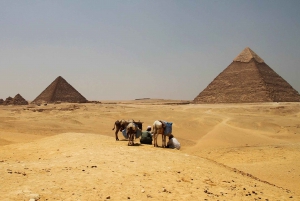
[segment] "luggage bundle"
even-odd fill
[[[141,136],[142,132],[141,130],[137,129],[135,136],[135,138],[139,138]],[[126,128],[122,130],[122,133],[125,139],[129,139],[128,138],[126,131]]]
[[[138,138],[141,137],[142,131],[138,129],[136,133],[136,136],[134,137]]]
[[[126,131],[126,128],[122,130],[122,133],[125,139],[129,139],[128,138]]]
[[[164,129],[164,135],[167,135],[172,134],[172,124],[174,123],[170,122],[163,121]]]

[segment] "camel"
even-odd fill
[[[155,120],[152,127],[152,131],[154,140],[154,147],[158,147],[157,140],[158,135],[161,134],[162,136],[162,147],[165,148],[166,146],[166,137],[170,135],[172,133],[170,133],[165,134],[165,132],[166,126],[164,122],[159,120]]]
[[[134,145],[134,141],[137,131],[140,130],[141,132],[141,130],[138,126],[138,125],[133,122],[129,122],[129,123],[126,128],[126,133],[128,137],[128,146],[132,146]]]
[[[143,130],[142,129],[142,126],[143,122],[137,121],[139,122],[135,122],[132,118],[132,120],[127,120],[121,119],[123,120],[117,120],[114,124],[114,126],[112,130],[114,130],[116,127],[115,133],[116,141],[119,141],[118,134],[119,131],[121,131],[127,127],[130,122],[133,122],[138,125],[139,129]]]
[[[123,120],[117,120],[114,124],[114,126],[112,130],[114,130],[116,127],[115,133],[116,141],[119,141],[118,134],[119,131],[121,131],[127,127],[128,123],[128,122],[122,119]]]

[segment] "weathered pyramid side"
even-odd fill
[[[43,92],[42,90],[42,93],[35,98],[32,102],[38,103],[43,102],[52,102],[52,98],[55,90],[58,83],[61,78],[61,76],[57,77]]]
[[[250,102],[267,102],[272,101],[268,94],[267,89],[263,82],[263,80],[258,71],[256,67],[255,60],[251,58],[251,61],[247,63],[234,61],[222,72],[194,99],[193,103],[227,103]]]
[[[299,102],[300,100],[300,96],[298,92],[285,80],[273,70],[265,63],[257,63],[257,68],[264,82],[268,92],[269,92],[269,96],[273,102]]]
[[[210,83],[193,101],[193,103],[232,103],[255,102],[300,102],[300,94],[286,81],[267,65],[257,54],[247,47],[235,58],[233,62]]]
[[[83,103],[87,102],[86,98],[84,97],[73,87],[63,78],[59,76],[35,99],[32,101],[35,103],[39,103],[44,102],[53,103],[58,101],[62,102],[77,103]]]
[[[55,90],[52,97],[52,101],[54,102],[59,101],[64,102],[79,103],[83,103],[87,102],[86,98],[83,96],[72,86],[64,79],[60,79],[56,86]]]

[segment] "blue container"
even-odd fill
[[[135,138],[139,138],[141,136],[142,132],[141,130],[137,130],[135,134]],[[127,132],[126,134],[126,129],[122,130],[122,133],[125,139],[128,139]]]
[[[141,136],[142,132],[142,131],[138,129],[136,133],[136,138],[139,138]]]
[[[126,129],[122,130],[122,133],[125,138],[128,139],[127,132],[126,134]]]
[[[164,122],[166,126],[164,130],[164,134],[167,135],[171,134],[172,132],[172,124],[174,123],[170,122]]]

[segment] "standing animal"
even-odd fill
[[[158,135],[162,134],[162,147],[165,148],[166,146],[166,137],[170,135],[171,133],[166,135],[165,133],[164,135],[164,131],[166,126],[162,121],[158,120],[157,120],[155,121],[154,122],[152,128],[153,135],[154,141],[154,147],[158,147],[157,140]]]
[[[115,135],[116,141],[119,141],[118,134],[118,132],[123,130],[127,127],[130,122],[133,122],[138,125],[138,126],[142,131],[142,126],[143,122],[137,121],[139,122],[135,122],[132,118],[132,120],[127,120],[121,119],[123,120],[119,120],[115,121],[114,126],[112,129],[112,130],[116,129],[115,131]]]
[[[116,127],[115,133],[116,141],[119,141],[118,134],[119,131],[121,131],[127,127],[128,123],[127,121],[122,119],[123,120],[117,120],[114,124],[114,126],[112,130],[114,130]]]
[[[141,130],[138,126],[138,125],[133,122],[131,122],[127,125],[126,129],[126,133],[128,137],[128,146],[132,146],[134,145],[134,141],[136,134],[138,130],[141,131]]]

